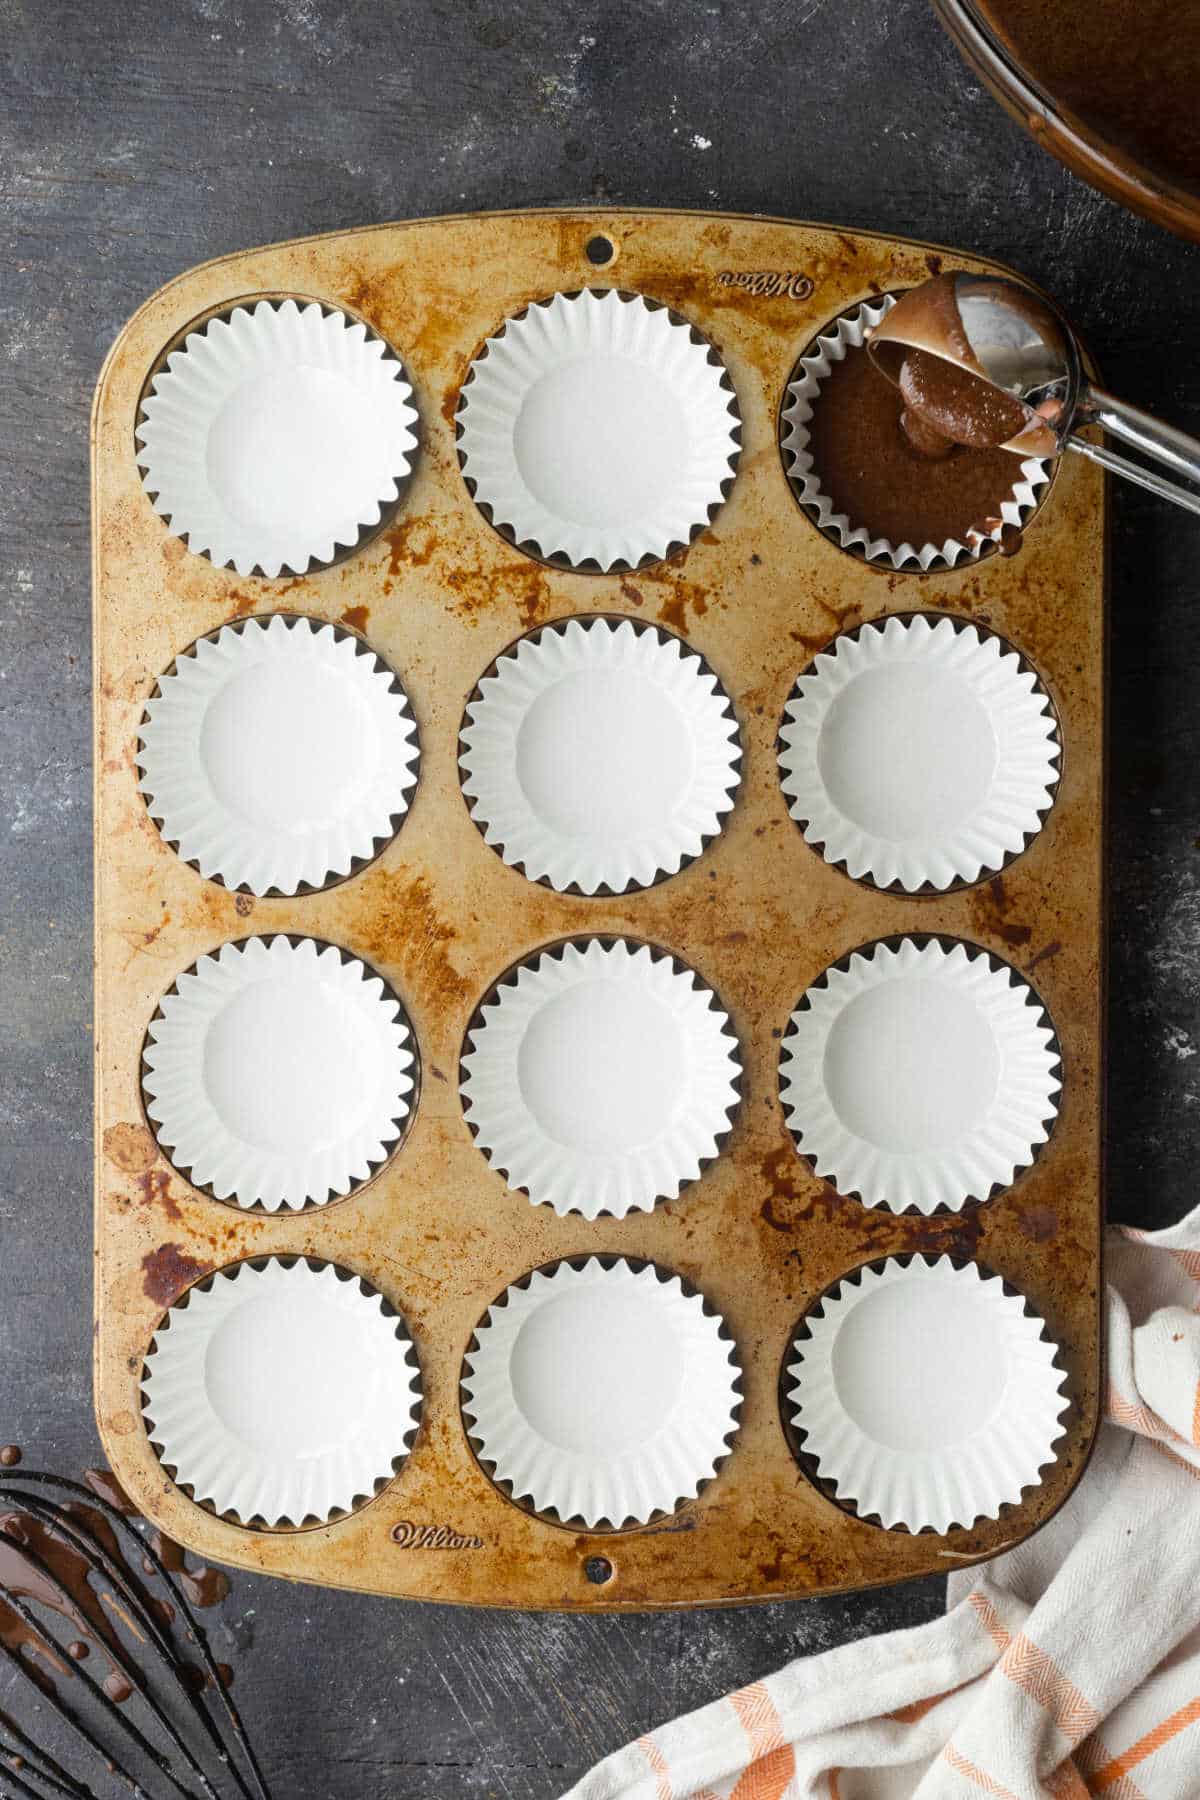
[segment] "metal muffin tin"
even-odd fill
[[[110,1463],[139,1508],[174,1539],[206,1556],[297,1579],[451,1603],[594,1610],[717,1604],[865,1588],[984,1558],[1026,1536],[1061,1505],[1082,1472],[1098,1419],[1104,901],[1105,503],[1102,475],[1081,458],[1060,469],[1020,551],[925,575],[872,568],[825,537],[796,503],[779,449],[779,411],[796,359],[826,322],[860,300],[923,280],[947,254],[915,242],[733,215],[567,209],[418,221],[332,234],[226,257],[174,280],[140,309],[110,352],[96,396],[92,430],[96,745],[96,1413]],[[709,527],[668,561],[605,576],[549,567],[506,542],[475,506],[458,465],[454,418],[470,359],[501,323],[541,297],[609,285],[667,304],[712,341],[736,390],[743,449],[731,492]],[[797,675],[836,634],[885,615],[918,610],[979,623],[1008,640],[1041,674],[1061,726],[1064,751],[1057,799],[1039,836],[998,877],[941,894],[880,891],[825,863],[789,817],[776,762],[777,732]],[[1008,962],[1044,1000],[1061,1048],[1064,1091],[1052,1138],[1010,1188],[959,1213],[892,1214],[837,1195],[797,1152],[779,1104],[779,1046],[799,996],[856,946],[903,934],[962,939]],[[232,621],[281,611],[329,621],[361,636],[401,677],[420,730],[420,780],[400,834],[347,879],[318,891],[257,899],[203,879],[162,838],[137,787],[138,727],[159,675],[196,639]],[[625,895],[558,893],[505,865],[471,820],[457,765],[464,705],[495,658],[532,627],[595,612],[663,625],[702,654],[732,700],[744,750],[742,788],[719,836],[669,880]],[[1072,1408],[1043,1483],[994,1520],[940,1534],[886,1530],[834,1503],[816,1483],[781,1415],[780,1377],[801,1319],[821,1294],[859,1265],[890,1255],[945,1253],[986,1265],[1027,1295],[1060,1346]],[[510,1190],[479,1154],[457,1086],[464,1038],[480,1000],[509,968],[549,945],[589,934],[639,939],[690,964],[728,1008],[743,1051],[742,1101],[720,1154],[677,1199],[621,1219],[562,1217]],[[361,318],[402,357],[420,413],[417,465],[393,512],[360,547],[304,577],[269,580],[218,569],[172,536],[141,488],[133,435],[148,377],[191,326],[239,300],[266,295],[315,299]],[[369,1181],[336,1203],[282,1216],[241,1210],[194,1189],[171,1166],[146,1123],[140,1079],[144,1034],[162,996],[197,957],[243,937],[281,933],[328,941],[373,966],[404,1001],[420,1049],[420,1095],[404,1143]],[[460,1374],[473,1329],[497,1294],[536,1266],[596,1253],[651,1261],[698,1289],[726,1321],[743,1371],[740,1432],[715,1477],[674,1515],[617,1533],[562,1525],[512,1503],[477,1462],[461,1414]],[[146,1437],[140,1393],[144,1355],[165,1308],[219,1267],[268,1254],[322,1258],[364,1278],[405,1318],[420,1360],[424,1411],[408,1460],[369,1503],[325,1526],[256,1530],[196,1504],[169,1478]]]

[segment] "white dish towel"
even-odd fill
[[[1108,1800],[1198,1800],[1200,1786],[1200,1217],[1200,1207],[1175,1227],[1152,1234],[1114,1226],[1107,1240],[1107,1414],[1090,1467],[1066,1507],[1027,1543],[983,1565],[951,1573],[945,1618],[796,1661],[752,1686],[651,1732],[595,1767],[562,1800],[969,1800],[985,1794],[1007,1800],[1100,1796]]]

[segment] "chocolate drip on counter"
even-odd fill
[[[107,1471],[92,1470],[84,1486],[51,1475],[0,1473],[0,1676],[7,1668],[25,1679],[5,1689],[19,1700],[27,1682],[60,1727],[54,1737],[67,1739],[144,1800],[163,1794],[269,1800],[262,1776],[227,1694],[233,1671],[214,1661],[190,1608],[214,1605],[230,1591],[224,1572],[201,1564],[189,1568],[183,1549],[153,1530],[144,1537],[135,1525],[136,1510]],[[0,1794],[91,1800],[91,1787],[33,1742],[30,1725],[0,1711]]]

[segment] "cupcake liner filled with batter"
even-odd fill
[[[1007,548],[1034,511],[1049,480],[1048,465],[1034,458],[1023,459],[998,447],[976,449],[954,446],[939,456],[920,455],[900,425],[904,404],[899,391],[872,363],[865,337],[895,302],[886,296],[862,305],[834,320],[801,357],[788,385],[782,420],[782,453],[793,491],[820,529],[841,546],[891,568],[953,566],[999,547]]]

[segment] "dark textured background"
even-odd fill
[[[1091,342],[1114,389],[1200,432],[1193,321],[1198,253],[1097,197],[1036,150],[964,69],[923,0],[582,0],[410,0],[405,4],[319,0],[0,0],[0,1191],[0,1439],[23,1442],[30,1460],[70,1472],[97,1455],[90,1401],[90,952],[88,407],[102,357],[122,322],[150,291],[195,262],[258,243],[393,217],[588,198],[769,212],[912,234],[1008,259],[1058,295]],[[935,1614],[943,1603],[938,1581],[858,1598],[715,1613],[589,1621],[445,1611],[267,1583],[239,1574],[214,1631],[219,1655],[236,1639],[237,1694],[282,1800],[551,1800],[592,1760],[658,1720],[771,1670],[789,1657]],[[1200,1093],[1200,663],[1195,634],[1200,522],[1127,488],[1115,496],[1111,859],[1111,1208],[1122,1219],[1165,1224],[1189,1207]]]

